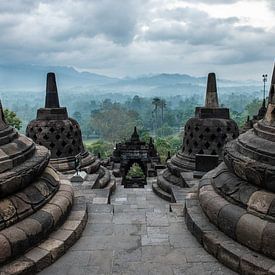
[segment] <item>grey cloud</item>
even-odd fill
[[[181,71],[191,69],[195,73],[201,68],[216,66],[230,66],[263,60],[273,59],[275,53],[272,45],[275,37],[275,30],[271,29],[267,32],[261,28],[239,25],[239,18],[235,17],[227,18],[212,18],[207,13],[195,8],[167,8],[165,4],[170,4],[169,0],[92,0],[70,0],[12,1],[0,0],[0,57],[1,63],[30,63],[50,65],[68,65],[93,70],[102,73],[119,74],[123,75],[159,71]],[[196,0],[207,4],[218,3],[232,3],[237,1],[218,1]]]

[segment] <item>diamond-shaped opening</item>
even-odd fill
[[[222,146],[222,145],[219,141],[217,144],[218,149],[219,148],[223,147]]]
[[[211,155],[217,155],[216,151],[214,149],[211,153]]]
[[[38,129],[38,132],[42,132],[43,130],[40,126]]]
[[[57,150],[56,154],[59,158],[62,154],[63,153],[59,150]]]
[[[190,148],[188,151],[189,155],[190,154],[192,153],[192,149]]]
[[[186,150],[185,149],[185,147],[182,147],[182,151]]]
[[[55,145],[52,141],[49,146],[52,148],[56,147],[55,146]]]
[[[208,133],[210,132],[210,129],[208,127],[204,130]]]
[[[204,151],[202,149],[197,153],[200,154],[204,154]]]
[[[71,137],[71,134],[69,133],[67,133],[66,137],[69,138]]]
[[[207,149],[210,147],[210,144],[207,142],[206,141],[205,146]]]
[[[72,148],[69,148],[68,153],[71,154],[72,154],[73,150]]]
[[[233,133],[232,138],[235,139],[236,137],[235,133],[234,135]]]
[[[76,143],[75,139],[74,141],[73,139],[72,144],[75,145]]]
[[[49,130],[52,134],[55,130],[52,126]]]
[[[224,141],[227,137],[227,135],[225,134],[224,135],[223,133],[222,138]]]
[[[30,127],[29,130],[31,132],[33,132],[33,127]]]
[[[55,136],[57,140],[59,140],[61,136],[58,134]]]
[[[47,134],[46,133],[43,137],[43,139],[48,140],[49,138]]]
[[[192,132],[191,131],[190,137],[193,138],[193,136],[194,136]]]
[[[197,147],[198,146],[198,142],[196,140],[193,144],[194,147]]]
[[[78,132],[77,130],[74,134],[75,138],[76,137],[78,136]]]
[[[188,146],[189,144],[189,140],[187,138],[186,143]]]
[[[61,127],[60,131],[61,129],[61,132],[64,132],[65,128],[63,127]]]
[[[201,139],[203,139],[204,136],[202,134],[198,137]]]
[[[67,144],[64,140],[63,140],[61,144],[64,148]]]
[[[231,128],[229,127],[227,127],[227,131],[230,132],[231,130]]]
[[[73,129],[73,127],[71,125],[70,128],[71,132]]]
[[[190,130],[190,124],[187,129]]]
[[[221,132],[222,129],[219,127],[217,128],[217,132]]]
[[[199,127],[197,126],[193,129],[195,129],[195,131],[199,131]]]
[[[35,142],[37,139],[37,137],[35,133],[32,138]]]
[[[210,137],[212,141],[216,139],[216,135],[214,134],[213,133]]]

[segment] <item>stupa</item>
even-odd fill
[[[47,78],[45,107],[37,110],[37,118],[29,123],[26,130],[26,135],[32,139],[36,143],[44,146],[51,151],[51,158],[50,162],[52,166],[60,172],[67,174],[74,173],[75,171],[76,156],[81,160],[81,164],[80,169],[88,173],[88,174],[97,173],[100,175],[100,187],[104,187],[110,180],[110,174],[106,168],[102,167],[99,159],[88,152],[83,145],[81,131],[80,127],[76,120],[69,118],[66,107],[60,107],[56,82],[55,74],[51,72],[47,74]]]
[[[157,185],[153,185],[154,191],[163,197],[170,200],[171,186],[187,187],[182,173],[193,171],[204,172],[211,170],[222,161],[223,146],[229,141],[236,138],[238,136],[239,132],[237,124],[230,118],[229,109],[219,106],[216,81],[216,77],[214,73],[210,73],[208,77],[205,101],[205,107],[196,107],[195,113],[195,117],[189,119],[186,124],[184,130],[184,134],[182,147],[180,151],[170,159],[167,162],[167,168],[158,175]]]
[[[258,122],[258,121],[263,119],[267,110],[266,106],[266,102],[265,98],[264,98],[261,106],[258,111],[257,115],[255,115],[250,119],[249,115],[247,118],[247,120],[241,129],[240,128],[242,134],[243,133],[252,128],[253,128],[253,125]]]
[[[243,274],[275,274],[275,168],[275,66],[274,68],[266,113],[263,119],[254,124],[253,128],[242,134],[235,140],[230,142],[225,146],[224,155],[224,161],[215,169],[206,174],[201,180],[198,189],[198,199],[200,207],[196,206],[196,215],[191,206],[187,201],[187,218],[189,225],[191,219],[196,225],[196,232],[200,232],[200,239],[206,248],[222,262],[231,268]],[[211,226],[203,219],[204,214],[209,219]],[[196,198],[192,197],[192,206],[196,205]],[[226,258],[220,254],[231,255]],[[193,231],[194,225],[188,227]],[[211,247],[204,242],[212,243]],[[219,253],[218,247],[222,248]]]
[[[74,230],[68,231],[67,237],[62,240],[58,237],[54,239],[52,232],[60,227],[62,228],[70,213],[73,206],[73,201],[77,203],[72,187],[67,181],[61,179],[55,169],[48,165],[50,158],[50,153],[48,149],[42,146],[37,145],[30,139],[25,136],[20,134],[13,128],[7,125],[3,112],[2,106],[0,101],[0,249],[0,274],[33,274],[48,265],[64,252],[66,242],[66,250],[76,239],[76,234]],[[51,257],[52,249],[50,246],[54,244],[56,253]],[[85,210],[77,213],[82,215],[83,220],[86,213],[86,205]],[[75,221],[75,231],[79,227],[84,227]]]

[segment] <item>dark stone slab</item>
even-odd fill
[[[218,215],[218,226],[225,234],[234,239],[236,239],[236,228],[237,224],[240,219],[246,212],[245,210],[237,206],[230,204],[225,206],[224,206],[221,210]]]

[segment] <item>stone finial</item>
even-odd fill
[[[0,127],[6,126],[6,122],[3,109],[1,99],[0,101]]]
[[[219,107],[217,91],[216,78],[215,73],[209,73],[208,76],[207,86],[205,102],[205,107],[208,108],[217,108]]]
[[[58,94],[56,82],[55,75],[55,74],[51,72],[47,74],[46,94],[45,107],[46,108],[60,108]]]
[[[273,72],[271,80],[271,84],[269,94],[267,110],[264,118],[265,122],[266,122],[271,125],[273,125],[275,121],[275,63],[274,65]]]
[[[269,94],[268,104],[269,103],[275,104],[275,94],[274,96],[275,90],[275,63],[274,65],[273,72],[271,80],[271,84]]]
[[[134,131],[131,137],[131,141],[139,141],[139,134],[138,136],[136,125],[134,128]]]

